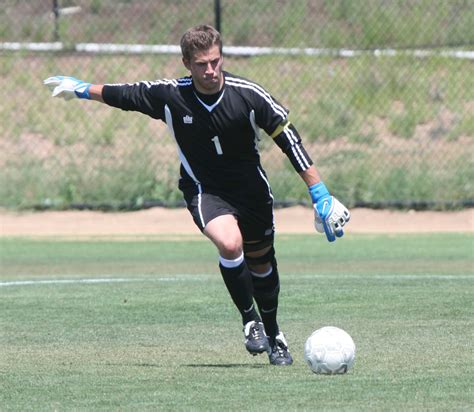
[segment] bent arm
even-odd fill
[[[308,187],[318,183],[321,181],[320,175],[312,160],[303,146],[298,132],[291,122],[286,119],[283,123],[279,125],[271,135],[275,142],[286,155],[289,159],[295,169],[301,177]]]
[[[350,213],[347,208],[331,195],[325,185],[322,181],[319,173],[313,162],[302,145],[301,139],[295,127],[286,119],[283,123],[279,125],[271,135],[275,142],[288,157],[295,169],[306,184],[312,201],[315,213],[315,227],[318,232],[324,232],[329,242],[335,241],[337,237],[342,237],[344,232],[343,228],[350,218]]]
[[[303,171],[299,172],[299,174],[308,187],[312,186],[321,182],[321,178],[319,173],[317,169],[313,164],[307,169]]]

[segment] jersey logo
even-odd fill
[[[193,117],[188,115],[184,116],[183,115],[183,120],[184,124],[192,124],[193,122]]]

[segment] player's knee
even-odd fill
[[[225,258],[233,258],[237,257],[241,255],[243,250],[242,241],[237,237],[228,237],[230,238],[223,239],[219,242],[218,247],[220,255]]]

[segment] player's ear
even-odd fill
[[[191,70],[190,65],[190,61],[184,57],[182,57],[182,61],[184,66],[189,70]]]

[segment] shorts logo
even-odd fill
[[[193,117],[188,115],[184,116],[183,115],[183,120],[184,124],[192,124],[193,122]]]

